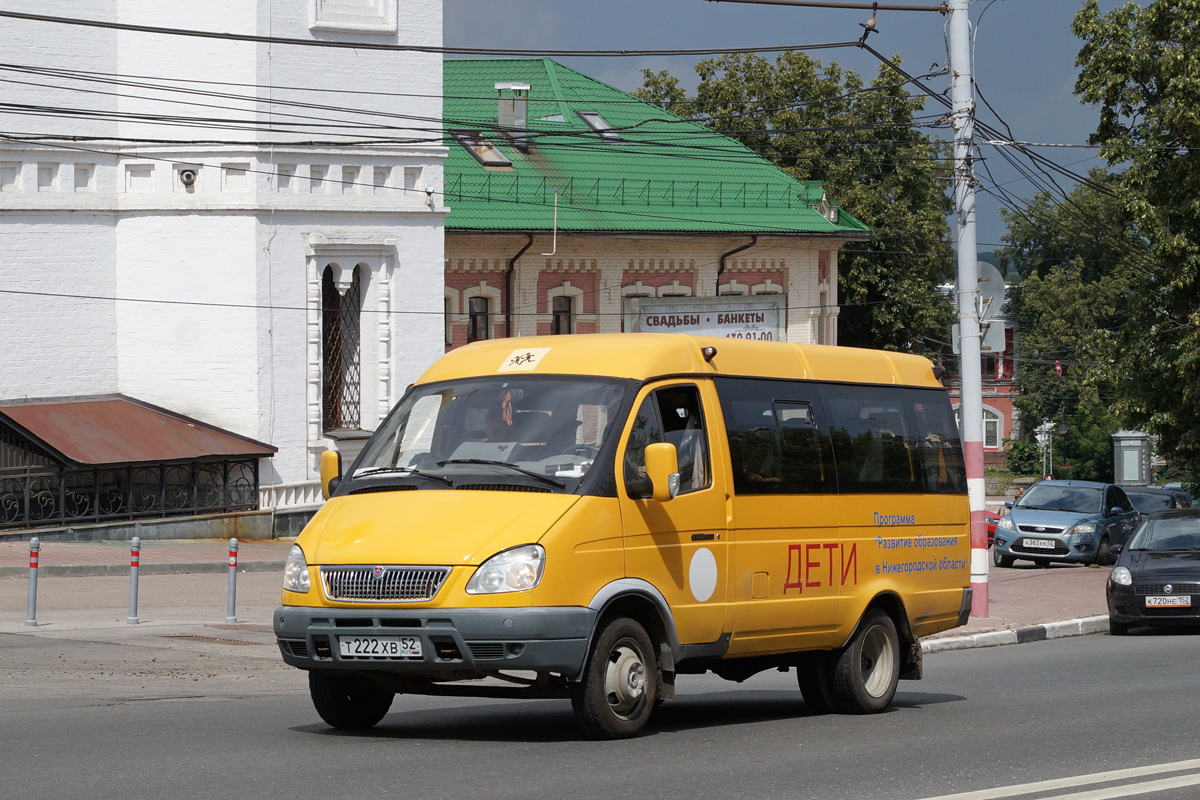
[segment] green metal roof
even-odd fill
[[[444,166],[448,230],[549,230],[554,226],[555,192],[557,188],[557,228],[566,231],[613,231],[816,234],[863,237],[868,227],[842,211],[836,224],[812,207],[824,194],[820,183],[798,181],[738,142],[548,59],[482,59],[444,61],[444,115],[449,153]],[[498,82],[528,83],[529,151],[520,151],[506,132],[498,131]],[[476,131],[511,162],[511,167],[483,166],[453,134]],[[615,142],[590,129],[578,112],[597,112],[621,139]]]

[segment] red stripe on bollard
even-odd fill
[[[38,569],[38,564],[39,556],[37,551],[31,551],[30,556],[30,562],[29,567],[32,569]]]

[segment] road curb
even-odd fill
[[[101,564],[97,565],[41,565],[38,569],[39,577],[105,577],[128,576],[130,571],[129,564]],[[183,574],[226,573],[229,568],[225,561],[158,564],[148,564],[143,561],[138,568],[141,576]],[[242,572],[262,572],[283,571],[284,561],[239,561],[238,570]],[[28,577],[30,569],[25,566],[0,567],[0,579]]]
[[[927,653],[1007,645],[1107,632],[1109,619],[1108,615],[1097,616],[1053,622],[1009,630],[985,632],[971,635],[925,639],[921,641],[922,652]]]

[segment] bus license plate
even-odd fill
[[[1056,546],[1056,542],[1052,540],[1038,539],[1032,539],[1026,538],[1024,541],[1024,545],[1029,548],[1042,549],[1054,549]]]
[[[339,654],[343,657],[378,658],[420,658],[422,654],[421,639],[414,636],[339,636]]]
[[[1191,596],[1187,595],[1173,596],[1167,596],[1146,596],[1145,601],[1146,607],[1191,607]]]

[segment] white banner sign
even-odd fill
[[[625,331],[630,332],[680,333],[725,338],[737,338],[764,341],[785,341],[785,297],[781,294],[749,296],[731,296],[711,298],[624,298]]]

